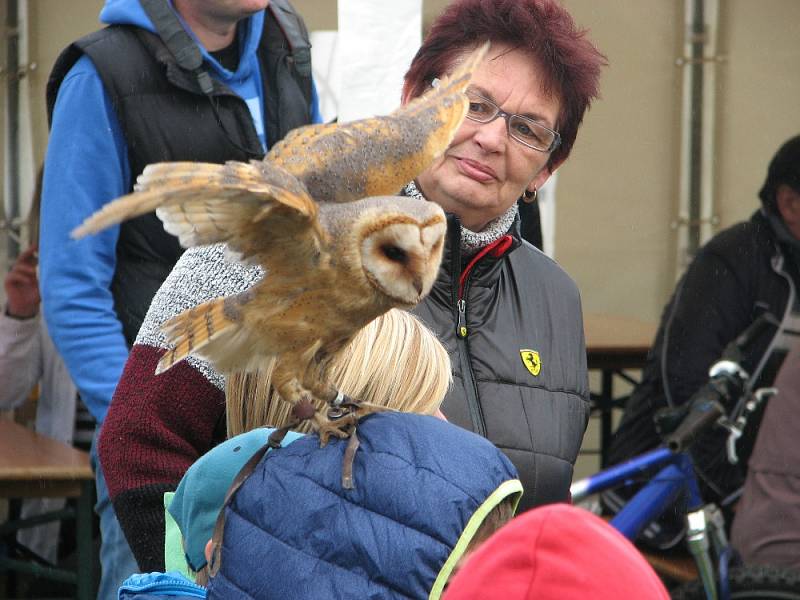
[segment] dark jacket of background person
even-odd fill
[[[518,238],[517,221],[507,235],[462,264],[457,221],[450,216],[449,237],[438,278],[429,296],[413,310],[438,336],[447,349],[453,366],[454,383],[441,408],[449,420],[488,438],[509,457],[518,469],[525,491],[520,510],[546,503],[567,500],[575,462],[589,415],[587,370],[579,293],[573,281],[550,258]],[[540,366],[535,375],[526,366],[522,350],[538,351]]]
[[[503,500],[517,498],[521,490],[515,469],[508,459],[485,439],[432,416],[382,412],[363,419],[356,430],[360,444],[352,462],[353,489],[342,488],[343,461],[349,440],[333,440],[321,449],[317,435],[311,435],[268,453],[237,491],[226,508],[220,558],[208,564],[219,566],[219,572],[208,580],[208,598],[311,599],[438,598],[452,570],[490,511]]]
[[[768,401],[760,429],[766,435],[758,435],[749,464],[742,497],[738,505],[732,528],[732,542],[746,563],[777,565],[800,568],[800,447],[796,441],[800,428],[800,343],[794,349],[786,358],[775,382],[778,394]]]
[[[610,456],[612,463],[617,463],[658,445],[661,441],[652,422],[655,411],[669,404],[667,392],[675,406],[686,402],[708,379],[708,369],[721,355],[725,346],[766,310],[781,319],[790,308],[791,278],[787,271],[787,252],[777,240],[775,230],[760,209],[746,222],[740,223],[718,234],[698,252],[676,289],[662,316],[662,320],[641,381],[628,400],[622,421],[613,438]],[[744,480],[743,460],[736,466],[727,462],[725,447],[727,432],[715,429],[699,439],[693,447],[694,462],[703,476],[703,491],[708,500],[719,500],[737,489]],[[749,374],[757,374],[764,364],[766,351],[776,332],[769,327],[746,351],[742,365]]]

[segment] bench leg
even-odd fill
[[[612,433],[613,405],[613,371],[604,369],[601,376],[600,414],[601,424],[600,447],[601,461],[601,468],[606,468],[608,466],[608,456]]]
[[[92,525],[93,521],[93,504],[94,480],[89,480],[82,483],[82,495],[77,499],[76,520],[77,558],[77,588],[76,599],[81,600],[93,600],[95,590],[95,558],[93,552]]]

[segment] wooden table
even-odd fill
[[[26,572],[50,579],[72,583],[77,586],[76,598],[90,600],[94,591],[94,563],[92,539],[92,509],[94,478],[88,454],[58,441],[40,435],[12,421],[0,419],[0,497],[12,499],[36,497],[64,497],[77,499],[77,506],[74,511],[68,508],[48,515],[14,520],[0,525],[0,537],[13,541],[18,529],[53,520],[74,517],[76,521],[77,553],[77,570],[73,572],[53,567],[48,567],[6,556],[0,556],[0,570]]]
[[[657,329],[657,323],[622,316],[589,313],[584,316],[584,328],[586,340],[588,368],[601,371],[601,389],[599,394],[591,394],[594,405],[599,412],[601,421],[600,444],[601,466],[606,466],[608,449],[612,433],[612,411],[618,405],[613,390],[614,377],[619,376],[630,382],[636,382],[623,373],[627,369],[641,369],[645,364],[649,350],[654,340]]]

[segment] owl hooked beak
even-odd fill
[[[387,296],[394,302],[409,307],[419,302],[430,290],[438,272],[446,228],[444,222],[436,222],[429,225],[420,225],[413,223],[397,223],[391,224],[369,235],[362,243],[362,263],[365,274],[371,285]]]
[[[417,292],[420,297],[423,295],[423,283],[420,277],[419,277],[414,276],[412,281],[414,288]]]

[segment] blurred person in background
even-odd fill
[[[610,446],[610,462],[616,464],[655,447],[661,442],[653,421],[654,413],[661,408],[685,404],[699,388],[707,382],[709,367],[721,357],[725,347],[765,312],[781,323],[779,327],[766,327],[745,350],[740,364],[753,379],[755,387],[770,385],[793,342],[800,334],[800,303],[797,292],[800,281],[800,135],[796,135],[780,146],[770,161],[764,183],[759,192],[761,205],[748,221],[739,223],[719,233],[698,251],[676,288],[662,315],[660,326],[640,381],[627,401],[622,419]],[[727,431],[715,428],[701,435],[691,450],[704,498],[722,505],[729,513],[745,479],[747,461],[759,428],[758,415],[750,417],[744,436],[737,443],[739,461],[735,465],[728,461],[726,449]],[[683,525],[672,519],[662,521],[658,531],[651,529],[646,538],[662,548],[674,545],[681,538]],[[604,495],[604,501],[613,511],[625,499],[617,492]]]
[[[736,508],[731,535],[732,544],[739,552],[745,564],[759,564],[785,566],[800,569],[800,448],[797,443],[797,436],[800,431],[800,337],[792,350],[787,356],[774,383],[778,395],[769,398],[748,466],[742,497]]]
[[[47,102],[51,128],[45,163],[40,250],[44,315],[53,339],[84,401],[100,426],[103,422],[125,362],[152,297],[182,252],[177,240],[165,232],[153,212],[76,244],[68,233],[104,204],[132,190],[135,180],[147,164],[163,161],[194,160],[217,162],[261,158],[267,148],[293,128],[319,120],[318,104],[312,81],[307,33],[301,18],[282,0],[107,0],[99,19],[109,26],[73,42],[58,58],[48,81]],[[104,475],[92,447],[102,537],[100,599],[114,598],[121,581],[138,568],[110,503]]]
[[[41,175],[40,171],[28,221],[30,245],[14,261],[4,280],[6,302],[0,320],[0,410],[13,410],[23,405],[38,384],[38,395],[36,403],[35,432],[71,445],[74,437],[77,392],[63,361],[54,346],[40,312],[41,302],[37,275],[38,255],[38,237]],[[22,530],[16,536],[20,543],[52,564],[56,564],[59,538],[60,520]],[[21,518],[31,517],[38,514],[60,510],[65,504],[65,498],[33,498],[22,501]]]

